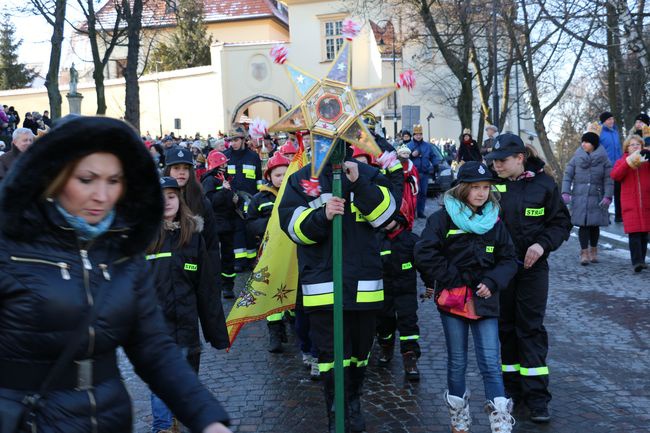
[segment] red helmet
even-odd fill
[[[375,164],[375,158],[370,154],[366,151],[359,148],[355,146],[352,146],[353,152],[353,153],[352,157],[356,159],[358,157],[362,156],[366,157],[368,162],[366,163],[373,165]]]
[[[294,144],[292,140],[287,140],[285,144],[278,149],[278,152],[282,154],[282,155],[291,154],[296,154],[298,151]]]
[[[283,156],[280,152],[276,152],[273,157],[270,158],[267,163],[266,169],[264,173],[264,178],[268,180],[270,179],[270,174],[273,169],[282,166],[290,166],[290,160]]]
[[[208,155],[207,160],[208,167],[209,169],[213,169],[222,165],[228,161],[227,157],[222,153],[216,150],[212,150]]]

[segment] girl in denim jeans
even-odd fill
[[[471,328],[478,364],[483,380],[487,401],[484,407],[489,416],[492,432],[510,433],[515,422],[511,415],[512,401],[506,398],[500,367],[498,327],[499,305],[498,291],[506,288],[517,270],[514,246],[504,225],[499,219],[499,208],[497,195],[492,190],[492,174],[485,165],[471,160],[461,167],[455,186],[446,193],[444,199],[444,208],[430,216],[415,251],[416,265],[427,287],[427,296],[434,295],[441,317],[448,354],[448,389],[443,396],[450,413],[452,433],[468,433],[472,423],[469,408],[470,393],[465,384],[465,374],[467,366],[468,335]]]

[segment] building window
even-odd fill
[[[114,60],[113,60],[115,64],[115,78],[120,78],[124,77],[124,72],[127,66],[127,59],[116,59]]]
[[[334,59],[340,48],[343,45],[344,39],[342,35],[342,20],[336,20],[332,21],[328,21],[324,22],[325,60],[330,61]]]

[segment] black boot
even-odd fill
[[[284,327],[284,323],[281,321],[277,322],[267,322],[269,333],[269,342],[268,351],[272,353],[283,353],[282,338],[282,330]]]
[[[362,390],[365,374],[365,367],[350,367],[348,376],[346,376],[346,381],[348,381],[348,396],[349,418],[350,431],[355,432],[363,432],[366,428],[365,418],[362,411],[360,398],[362,394]]]
[[[380,350],[380,355],[378,361],[379,365],[384,366],[388,365],[392,359],[394,350],[394,345],[392,344],[381,344],[380,346],[381,352]]]
[[[417,357],[416,352],[410,351],[402,354],[405,373],[405,377],[410,381],[420,381],[420,375],[419,371],[417,367]]]
[[[280,337],[282,343],[288,343],[288,338],[286,328],[284,321],[283,319],[280,323],[281,326],[279,327]]]
[[[223,288],[223,297],[226,299],[234,299],[234,292],[232,288]]]

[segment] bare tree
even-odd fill
[[[127,64],[124,70],[125,84],[125,120],[132,124],[138,131],[140,128],[140,105],[138,75],[139,57],[141,44],[140,41],[142,25],[143,5],[143,0],[122,0],[122,9],[125,21],[127,24],[126,28],[128,44],[127,60]]]
[[[61,117],[61,111],[62,99],[59,88],[58,82],[63,40],[66,11],[66,0],[29,0],[28,7],[31,7],[33,12],[41,15],[52,28],[51,45],[50,56],[48,70],[45,81],[50,106],[51,118],[54,119]]]
[[[107,108],[105,95],[104,76],[105,69],[115,48],[124,36],[126,29],[121,25],[123,17],[122,6],[119,0],[112,0],[115,11],[115,21],[108,30],[105,26],[107,24],[99,20],[96,13],[94,4],[96,0],[77,0],[86,20],[83,26],[72,26],[78,32],[87,35],[90,45],[94,69],[93,74],[97,99],[97,114],[104,115]],[[103,52],[100,52],[100,42]]]
[[[547,115],[559,103],[569,87],[575,74],[586,45],[584,41],[577,44],[571,36],[546,19],[543,9],[537,4],[520,0],[516,0],[502,7],[502,14],[511,23],[505,26],[509,35],[529,93],[529,102],[534,118],[534,125],[544,156],[550,167],[557,174],[562,173],[559,164],[552,150],[545,122]],[[587,40],[593,28],[594,19],[587,29],[587,34],[583,35]],[[559,72],[568,65],[570,69],[567,75]]]

